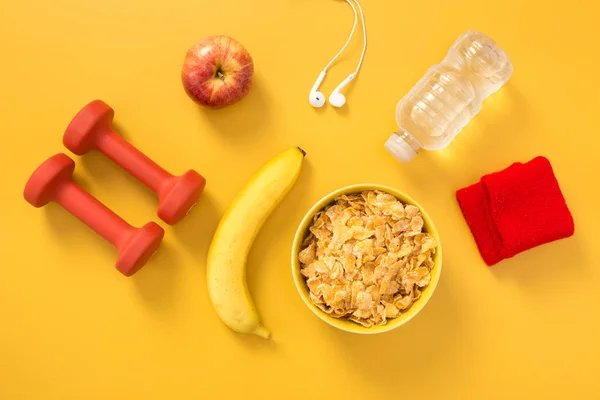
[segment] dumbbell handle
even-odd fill
[[[136,229],[129,224],[78,185],[72,181],[68,181],[63,183],[57,190],[55,196],[54,201],[59,204],[66,210],[89,227],[114,246],[119,248],[121,243],[126,240],[129,233],[133,232]]]
[[[96,149],[100,151],[153,191],[158,194],[164,186],[173,176],[124,139],[119,135],[110,129],[106,129],[103,135],[99,135],[96,144]]]

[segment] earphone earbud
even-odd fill
[[[311,92],[309,97],[309,101],[312,106],[316,108],[320,108],[324,106],[325,102],[325,95],[321,92]]]
[[[337,92],[333,92],[329,97],[329,101],[331,105],[337,108],[340,108],[344,106],[346,102],[346,97],[341,93]]]
[[[313,86],[309,95],[309,102],[313,107],[318,108],[322,108],[325,103],[326,98],[324,94],[317,90],[325,77],[326,73],[325,71],[322,71]]]
[[[334,107],[339,108],[346,104],[346,99],[345,95],[341,93],[341,90],[351,82],[355,77],[355,73],[350,74],[341,84],[336,87],[330,96],[329,101]]]
[[[363,39],[364,43],[362,53],[356,70],[351,74],[339,85],[335,89],[330,95],[329,100],[332,105],[337,108],[343,107],[346,103],[346,96],[340,91],[351,82],[357,75],[362,65],[367,47],[367,39],[364,15],[362,9],[358,0],[345,0],[354,11],[355,19],[351,32],[345,44],[342,48],[327,65],[320,74],[309,95],[309,101],[312,106],[316,108],[321,108],[325,103],[325,97],[322,92],[319,92],[318,89],[324,78],[328,69],[337,59],[348,46],[354,34],[358,20],[358,13],[356,8],[352,2],[356,3],[360,12],[363,29]]]

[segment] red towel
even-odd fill
[[[538,157],[524,164],[516,162],[504,170],[483,176],[479,182],[466,188],[458,190],[456,194],[462,212],[470,228],[483,259],[490,266],[534,247],[574,235],[574,223],[549,161],[543,157]]]

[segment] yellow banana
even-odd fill
[[[223,216],[215,233],[208,252],[207,269],[207,282],[210,299],[221,320],[233,330],[244,333],[253,333],[266,339],[270,337],[269,331],[262,325],[246,284],[246,264],[247,256],[255,238],[265,221],[293,186],[299,175],[305,152],[297,146],[278,155],[263,166],[251,179],[236,197]]]

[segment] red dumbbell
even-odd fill
[[[135,228],[129,224],[71,180],[75,165],[74,161],[65,154],[59,153],[49,158],[36,169],[26,184],[24,192],[25,199],[35,207],[39,208],[53,200],[100,235],[117,248],[119,255],[116,265],[117,269],[126,276],[130,276],[139,270],[151,257],[157,250],[164,236],[164,231],[160,226],[153,222],[148,223],[141,228]]]
[[[162,220],[171,225],[177,223],[193,208],[203,191],[206,183],[205,179],[194,170],[190,170],[180,176],[174,176],[162,168],[112,130],[112,122],[114,115],[114,110],[101,100],[95,100],[84,107],[74,118],[69,125],[63,137],[63,143],[69,150],[78,155],[82,155],[87,152],[94,149],[100,151],[144,184],[159,196],[159,204],[157,214]]]

